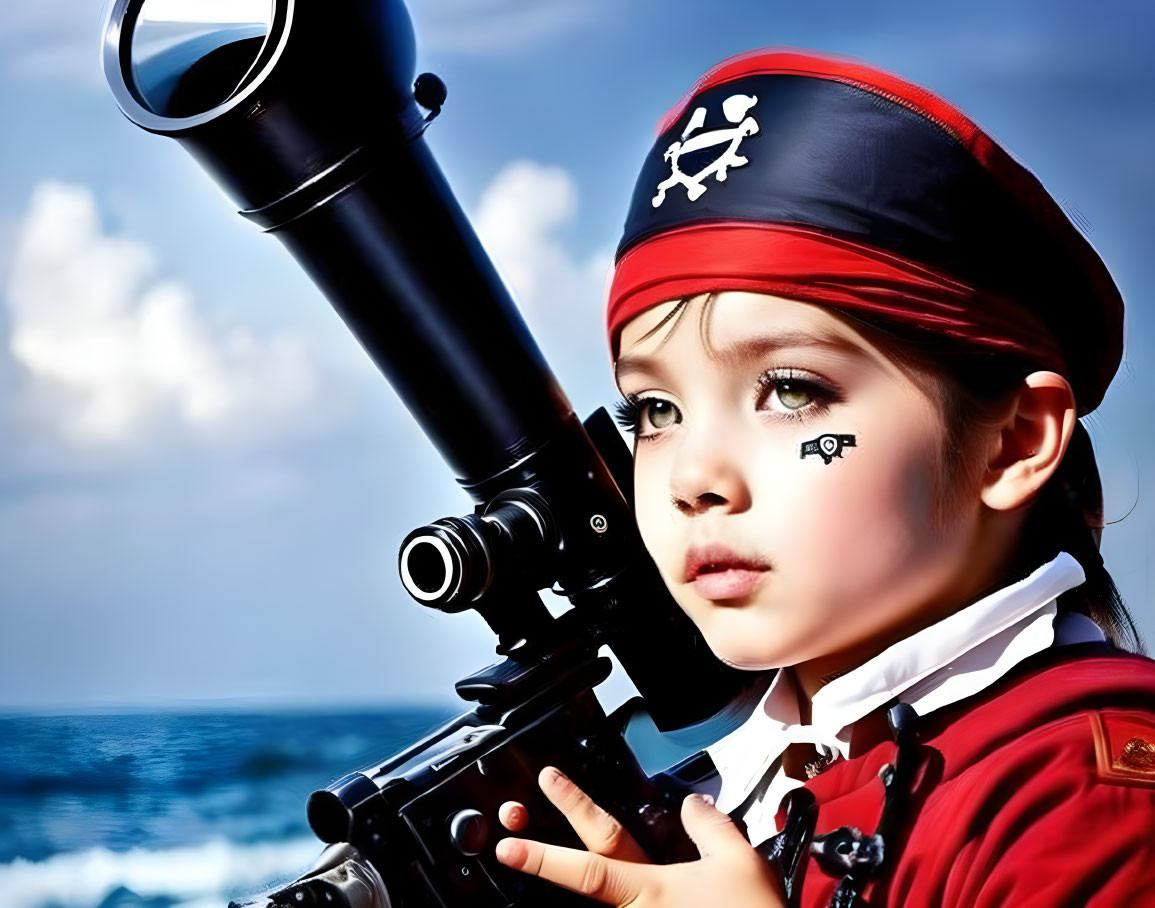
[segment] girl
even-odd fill
[[[1102,262],[1031,174],[952,105],[911,84],[865,64],[780,48],[738,55],[709,70],[662,120],[631,204],[608,298],[609,341],[626,424],[635,434],[635,501],[640,532],[673,595],[721,659],[742,669],[781,669],[746,723],[708,749],[721,785],[686,800],[682,820],[703,857],[692,864],[653,866],[620,825],[551,767],[540,783],[590,849],[581,853],[514,837],[498,844],[502,862],[616,906],[694,906],[801,905],[1134,905],[1155,900],[1155,668],[1141,644],[1098,553],[1103,501],[1093,450],[1079,418],[1097,407],[1120,361],[1123,303]],[[785,828],[811,823],[814,837],[787,881],[754,848]],[[501,822],[515,832],[530,821],[522,804],[508,803]]]

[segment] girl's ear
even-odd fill
[[[1040,371],[1028,375],[1023,381],[1002,425],[996,428],[987,460],[981,495],[984,504],[996,511],[1010,511],[1027,504],[1055,472],[1063,458],[1073,433],[1077,418],[1073,393],[1067,380],[1054,372]]]

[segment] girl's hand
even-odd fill
[[[637,908],[699,908],[712,902],[736,908],[785,908],[783,888],[771,866],[758,854],[729,818],[714,807],[711,799],[693,794],[684,800],[681,813],[683,826],[703,857],[697,861],[668,865],[653,865],[626,830],[554,767],[546,767],[539,776],[539,784],[548,799],[561,811],[590,851],[586,852],[517,838],[505,838],[497,844],[496,858],[509,867],[534,875],[605,904]],[[520,831],[529,820],[524,805],[507,801],[499,810],[499,819],[510,831]]]

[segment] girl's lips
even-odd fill
[[[769,570],[761,569],[732,568],[727,570],[699,573],[691,583],[697,594],[708,600],[724,600],[740,598],[748,594],[769,574]]]
[[[770,569],[770,564],[757,555],[747,555],[739,553],[720,543],[693,546],[686,553],[683,570],[683,582],[693,582],[700,574],[735,570],[763,571]]]

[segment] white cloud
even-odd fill
[[[564,168],[519,159],[502,168],[484,191],[472,220],[485,247],[513,292],[530,330],[568,394],[579,408],[599,405],[605,398],[609,373],[602,318],[603,299],[613,253],[603,249],[583,258],[572,251],[563,234],[578,212],[578,192],[572,177]]]
[[[577,190],[571,175],[561,167],[543,165],[527,160],[518,160],[507,165],[492,181],[483,193],[474,223],[483,243],[515,290],[524,310],[546,317],[558,317],[572,306],[580,307],[586,315],[596,316],[610,259],[609,253],[600,253],[580,262],[557,235],[576,215],[578,200]]]
[[[321,378],[302,341],[287,335],[260,340],[242,326],[214,331],[196,310],[189,290],[178,282],[156,280],[153,253],[139,241],[103,234],[94,197],[88,188],[48,181],[37,186],[17,237],[6,292],[10,352],[21,373],[16,411],[35,425],[73,443],[90,447],[138,446],[167,436],[231,445],[262,442],[300,428],[302,415],[318,398]]]

